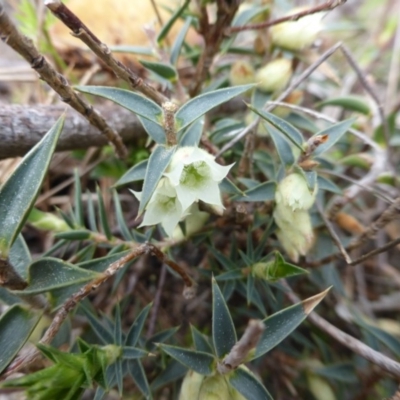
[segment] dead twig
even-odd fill
[[[275,19],[276,20],[262,22],[262,23],[253,24],[231,27],[226,30],[227,35],[244,31],[249,30],[257,30],[267,28],[284,22],[291,21],[296,21],[306,16],[325,11],[329,11],[345,3],[348,0],[330,0],[325,3],[299,12],[291,15]]]
[[[93,32],[65,5],[60,0],[45,0],[46,7],[62,22],[69,28],[72,30],[72,34],[84,42],[114,73],[118,77],[129,83],[132,88],[140,92],[160,105],[169,99],[145,82],[132,71],[118,60],[114,58],[109,48],[97,38]]]
[[[31,66],[52,89],[59,94],[63,102],[68,104],[81,114],[94,126],[100,130],[114,146],[120,157],[126,157],[127,151],[121,139],[115,130],[110,127],[102,116],[94,110],[92,106],[74,92],[68,83],[67,79],[56,71],[39,52],[34,45],[31,39],[21,34],[6,13],[2,4],[0,4],[0,34],[3,41],[28,61]]]

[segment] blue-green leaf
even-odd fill
[[[0,258],[7,258],[9,250],[20,231],[33,206],[40,189],[47,170],[58,139],[61,133],[65,117],[61,117],[56,123],[36,145],[30,150],[10,177],[0,189],[0,208],[1,212],[0,225]]]
[[[138,116],[138,118],[142,124],[144,128],[147,133],[156,143],[161,144],[165,144],[166,142],[166,135],[163,126],[160,125],[148,119]]]
[[[172,47],[170,55],[170,61],[172,65],[176,65],[177,62],[179,57],[183,42],[190,27],[193,20],[193,18],[192,17],[188,17],[184,25],[176,38],[176,39]]]
[[[300,131],[292,125],[283,119],[280,118],[273,114],[269,113],[265,111],[259,110],[249,105],[249,108],[284,134],[287,139],[302,151],[303,151],[303,147],[304,139]]]
[[[265,329],[259,342],[256,348],[255,354],[253,358],[257,358],[263,355],[279,344],[282,341],[300,325],[309,314],[320,302],[326,295],[330,288],[314,296],[274,314],[264,320]]]
[[[313,155],[315,156],[319,155],[323,153],[333,146],[346,132],[351,126],[356,119],[352,118],[347,120],[346,120],[333,125],[328,128],[316,133],[314,136],[319,135],[323,136],[328,135],[327,141],[319,146],[314,150]]]
[[[163,40],[168,34],[170,30],[176,21],[182,14],[188,5],[190,1],[191,0],[186,0],[182,5],[182,6],[177,9],[161,30],[157,38],[157,42],[160,44]]]
[[[19,293],[28,294],[33,294],[40,293],[79,283],[87,282],[94,279],[100,275],[95,272],[82,269],[56,258],[42,258],[30,265],[29,269],[28,280],[29,284],[27,288]]]
[[[196,350],[199,351],[212,354],[212,349],[206,337],[196,328],[192,325],[190,327],[191,329],[192,337]]]
[[[371,112],[370,108],[368,104],[363,97],[351,95],[352,96],[346,96],[330,98],[321,102],[315,105],[320,108],[327,106],[337,106],[342,107],[346,110],[353,111],[361,113],[368,116]]]
[[[162,108],[153,101],[143,96],[128,90],[116,88],[100,86],[74,86],[75,89],[81,92],[98,96],[108,99],[137,114],[159,125],[162,120]]]
[[[215,367],[214,357],[211,354],[203,352],[162,344],[158,346],[166,353],[187,367],[203,375],[212,375],[214,371]]]
[[[147,167],[139,209],[139,214],[141,214],[144,210],[159,182],[164,172],[169,164],[174,153],[177,147],[167,147],[160,145],[155,148],[155,149],[151,155]]]
[[[295,161],[293,153],[291,148],[288,142],[284,138],[281,132],[272,125],[265,122],[263,123],[270,135],[273,141],[276,148],[281,161],[285,165],[292,165]]]
[[[138,388],[146,398],[147,399],[152,399],[150,388],[147,379],[146,374],[142,365],[140,361],[138,360],[130,360],[128,364],[128,368],[129,372]]]
[[[318,176],[317,179],[318,188],[321,190],[329,191],[342,196],[343,192],[335,183],[328,179],[324,177],[320,176]]]
[[[168,80],[172,82],[176,82],[178,74],[174,66],[163,63],[153,62],[148,61],[140,60],[140,63],[146,68],[155,73],[163,78]]]
[[[235,201],[252,202],[263,202],[273,200],[275,199],[276,182],[272,181],[268,181],[250,189],[244,192],[244,196],[234,198]]]
[[[236,343],[237,339],[235,328],[228,308],[224,298],[218,285],[213,277],[212,283],[213,299],[212,309],[213,307],[212,324],[212,334],[215,351],[218,358],[225,357]]]
[[[125,341],[125,344],[129,346],[135,346],[137,343],[143,328],[144,324],[149,312],[152,305],[152,303],[150,303],[141,311],[131,326]]]
[[[240,366],[237,370],[228,375],[228,379],[231,385],[248,400],[273,400],[272,396],[271,396],[267,390],[262,384],[254,375],[251,371]]]
[[[148,352],[144,350],[135,347],[125,346],[123,347],[122,348],[122,358],[125,359],[130,359],[128,360],[142,358],[148,355]]]
[[[200,118],[194,122],[191,126],[189,126],[179,139],[179,146],[183,147],[186,146],[195,146],[197,147],[200,141],[202,135],[204,124],[204,118]]]
[[[27,309],[20,305],[15,305],[10,308],[1,316],[0,321],[0,374],[13,359],[25,343],[33,331],[40,318],[41,314]]]
[[[144,180],[148,164],[148,160],[144,160],[139,163],[135,165],[131,168],[115,183],[114,187],[120,187],[137,181]]]
[[[241,85],[243,86],[238,86],[227,88],[217,90],[200,95],[192,99],[183,105],[178,111],[175,116],[177,127],[177,132],[182,130],[198,118],[213,108],[245,92],[255,85]]]
[[[151,384],[151,389],[156,390],[169,383],[176,381],[185,375],[188,369],[182,364],[174,359],[171,359],[163,370],[162,370]]]
[[[30,253],[27,245],[22,235],[20,233],[15,240],[10,250],[9,257],[10,262],[17,272],[22,278],[26,280],[28,276],[28,268],[32,261]]]

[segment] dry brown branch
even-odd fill
[[[149,243],[139,245],[134,245],[132,251],[113,263],[98,277],[85,285],[77,292],[64,302],[53,318],[52,322],[39,342],[41,344],[49,344],[58,332],[70,312],[84,299],[113,276],[124,267],[127,263],[144,254],[151,254],[155,256],[162,262],[168,265],[172,268],[179,274],[185,283],[184,296],[188,297],[189,291],[194,294],[195,283],[179,265],[172,261],[154,245]],[[3,375],[5,377],[15,372],[24,366],[33,362],[39,356],[39,351],[36,349],[25,355],[16,358],[8,367],[6,371]]]
[[[283,17],[270,21],[266,21],[261,23],[244,25],[242,26],[232,27],[228,28],[226,33],[229,34],[241,32],[247,30],[255,30],[267,28],[284,22],[291,21],[296,21],[306,16],[325,11],[329,11],[345,3],[348,0],[330,0],[325,3],[299,12],[292,15],[287,16]]]
[[[65,110],[65,106],[61,105],[55,106],[47,106],[43,105],[35,106],[8,105],[0,107],[0,159],[25,155],[46,133],[50,129]],[[103,135],[80,114],[72,109],[67,109],[63,131],[57,144],[56,151],[63,151],[79,149],[86,149],[92,146],[99,147],[107,145],[107,138]],[[99,106],[98,109],[107,121],[110,127],[118,133],[126,143],[137,143],[138,139],[145,137],[145,132],[140,122],[134,114],[124,108],[112,105],[114,106]]]
[[[225,37],[224,30],[229,27],[237,11],[241,1],[235,0],[217,0],[217,12],[216,21],[214,24],[210,24],[205,5],[200,6],[201,14],[199,18],[199,27],[198,32],[204,37],[204,48],[198,61],[193,85],[190,90],[190,95],[193,97],[198,94],[204,82],[213,60],[214,56],[218,53],[220,45]]]
[[[115,74],[118,77],[129,83],[132,88],[140,92],[160,105],[161,105],[169,99],[145,82],[119,61],[114,58],[109,48],[97,38],[93,32],[66,6],[60,0],[45,0],[46,7],[71,30],[73,35],[83,41]]]
[[[124,145],[121,139],[115,131],[108,125],[103,117],[93,109],[93,107],[73,91],[65,77],[58,73],[37,50],[31,39],[21,34],[6,13],[2,4],[0,4],[0,34],[3,41],[21,55],[50,87],[59,94],[63,102],[67,103],[86,118],[94,126],[100,130],[114,146],[119,156],[125,157],[127,153]]]

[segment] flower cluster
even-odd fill
[[[192,213],[193,209],[192,205],[200,200],[217,208],[223,208],[219,186],[219,184],[226,176],[232,166],[222,166],[216,163],[213,156],[203,150],[196,147],[182,147],[177,150],[146,207],[145,215],[141,226],[145,226],[154,225],[160,223],[168,235],[172,237],[175,228],[180,220]],[[140,201],[141,197],[141,192],[132,192]]]
[[[297,173],[293,173],[284,178],[278,185],[275,195],[276,206],[274,212],[274,218],[278,228],[276,232],[278,238],[283,247],[294,262],[298,261],[300,255],[305,255],[312,246],[314,238],[310,217],[308,211],[314,203],[317,192],[317,185],[311,192],[304,177]]]

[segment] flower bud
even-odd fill
[[[255,82],[255,72],[253,67],[248,60],[237,60],[232,64],[229,77],[230,83],[233,86],[241,85],[250,84]]]
[[[51,213],[41,211],[35,208],[33,208],[30,213],[28,218],[28,222],[33,226],[38,229],[49,231],[58,232],[64,232],[72,230],[65,221],[61,218]]]
[[[189,370],[184,379],[181,386],[179,400],[198,399],[198,395],[202,384],[206,377],[192,370]]]
[[[324,13],[316,13],[301,18],[296,21],[289,21],[278,24],[271,27],[269,32],[270,32],[272,43],[276,46],[289,50],[298,51],[310,46],[315,40],[318,34],[322,29],[321,19]],[[292,15],[302,11],[302,7],[298,9],[294,9],[287,15]]]
[[[292,75],[292,63],[290,59],[281,58],[270,62],[256,72],[256,82],[258,82],[258,88],[265,92],[276,92],[282,90],[288,83]]]
[[[317,192],[317,185],[315,185],[313,190],[310,190],[304,177],[297,173],[292,173],[283,179],[278,185],[275,195],[276,204],[281,204],[286,207],[290,208],[292,211],[301,210],[307,210],[311,208],[315,200]]]

